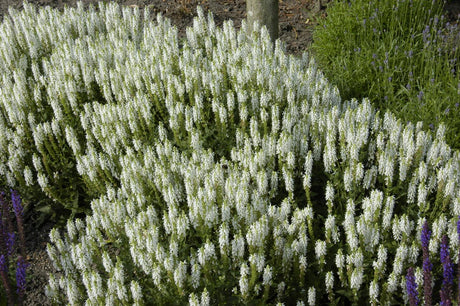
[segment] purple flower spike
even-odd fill
[[[2,253],[2,255],[0,255],[0,272],[4,272],[7,271],[7,267],[5,257]]]
[[[10,189],[12,201],[13,206],[15,214],[18,218],[18,216],[22,216],[23,212],[23,208],[21,204],[21,199],[17,191]]]
[[[449,252],[448,239],[447,235],[444,235],[442,239],[441,246],[440,257],[443,267],[443,281],[441,290],[440,294],[441,298],[441,302],[440,305],[452,305],[451,296],[452,296],[453,274],[453,265],[450,256]]]
[[[23,222],[23,217],[22,219],[23,212],[23,208],[21,204],[21,199],[17,191],[11,189],[10,188],[13,207],[15,214],[18,227],[19,238],[19,242],[22,256],[25,256],[26,252],[25,247],[25,240]]]
[[[458,298],[457,305],[460,305],[460,262],[459,260],[457,269],[458,285]],[[458,218],[457,225],[457,227],[458,239],[460,243],[460,215]],[[460,258],[460,247],[458,252],[458,258]]]
[[[11,256],[14,250],[14,244],[16,236],[15,233],[8,233],[7,235],[6,244],[7,252],[7,256]]]
[[[4,192],[0,192],[0,255],[5,253],[6,248],[7,250],[6,242],[7,244],[7,234],[6,225],[3,221],[4,211],[4,207],[6,207],[6,203],[4,199],[5,198],[5,194]]]
[[[22,299],[24,295],[26,288],[26,270],[29,265],[24,259],[22,256],[19,256],[17,264],[16,274],[17,292],[19,300],[19,304],[23,303],[22,302]]]
[[[459,239],[460,241],[460,216],[458,217],[457,226],[457,231]]]
[[[9,305],[13,305],[12,295],[10,294],[11,290],[8,277],[8,269],[6,259],[4,255],[0,255],[0,277],[1,277],[4,288],[5,288],[8,299]]]
[[[425,305],[430,306],[432,303],[432,290],[431,285],[432,279],[431,274],[432,268],[433,268],[429,258],[429,243],[431,235],[431,232],[428,227],[428,223],[426,220],[422,229],[421,236],[421,240],[423,256],[423,265],[424,287],[424,293]]]
[[[415,306],[419,304],[419,301],[417,289],[417,284],[416,284],[414,272],[413,267],[410,267],[407,272],[406,279],[406,287],[407,293],[409,297],[409,303],[411,306]]]

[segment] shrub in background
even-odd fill
[[[336,89],[331,87],[308,54],[298,58],[286,56],[279,41],[273,50],[267,31],[248,35],[245,23],[237,33],[229,21],[221,28],[216,27],[210,14],[207,20],[200,11],[180,49],[176,29],[159,15],[155,23],[141,20],[136,10],[101,4],[99,11],[81,15],[72,9],[63,14],[52,12],[55,21],[78,18],[82,29],[105,23],[108,30],[93,40],[85,37],[68,42],[72,47],[58,49],[53,56],[66,58],[62,65],[72,65],[72,56],[94,55],[95,78],[102,80],[105,102],[86,103],[79,115],[82,130],[66,130],[66,140],[75,157],[78,172],[87,186],[101,194],[91,202],[92,213],[84,219],[68,220],[65,232],[52,230],[47,251],[59,274],[50,274],[47,296],[55,303],[84,304],[221,304],[318,304],[366,301],[373,304],[408,301],[404,271],[418,263],[421,246],[418,237],[426,220],[434,227],[429,248],[432,259],[436,258],[443,234],[456,235],[456,216],[460,215],[459,152],[451,150],[444,140],[445,127],[441,125],[435,135],[423,130],[422,124],[402,123],[390,112],[381,115],[367,100],[342,103]],[[458,239],[451,239],[451,249],[458,250]],[[79,44],[90,46],[89,52]],[[81,86],[81,92],[92,89]]]
[[[328,79],[339,88],[343,99],[360,98],[368,97],[376,107],[382,110],[389,109],[405,121],[422,121],[433,128],[444,122],[448,127],[446,135],[449,144],[459,149],[460,137],[460,75],[459,71],[460,47],[460,30],[457,25],[448,24],[441,15],[444,2],[428,0],[417,1],[401,0],[393,1],[389,0],[377,1],[353,0],[351,1],[334,1],[327,9],[327,18],[318,25],[314,33],[313,51],[318,63]]]

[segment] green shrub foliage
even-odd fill
[[[307,53],[300,58],[285,55],[281,42],[273,46],[265,29],[248,34],[245,22],[237,32],[230,21],[217,28],[210,14],[206,19],[200,9],[184,40],[178,39],[177,30],[160,16],[151,22],[148,10],[143,13],[113,4],[99,4],[99,10],[67,9],[62,14],[46,8],[36,13],[33,5],[5,20],[0,31],[10,31],[10,57],[23,58],[21,65],[11,63],[1,71],[13,70],[24,78],[21,86],[9,79],[13,89],[29,94],[27,100],[4,94],[2,127],[13,141],[1,142],[4,153],[13,145],[19,147],[16,164],[5,162],[2,171],[9,184],[19,183],[39,189],[65,205],[73,203],[66,191],[72,183],[91,199],[91,212],[83,219],[69,219],[65,231],[52,230],[47,251],[58,273],[50,274],[47,295],[55,304],[161,305],[262,304],[306,304],[355,301],[400,302],[406,299],[404,274],[408,266],[420,265],[420,232],[425,220],[434,225],[430,249],[434,263],[443,233],[451,236],[451,248],[458,250],[456,216],[460,214],[459,155],[445,143],[443,125],[434,136],[422,129],[422,124],[402,124],[392,113],[379,114],[367,100],[342,102],[337,89],[330,86]],[[419,269],[414,272],[419,283],[421,273]],[[28,31],[15,31],[21,26]]]
[[[327,18],[323,19],[315,30],[312,48],[319,65],[330,82],[337,85],[344,100],[368,97],[374,105],[382,110],[389,109],[405,122],[410,121],[414,122],[423,121],[426,126],[431,126],[434,130],[442,122],[447,125],[446,139],[451,146],[459,149],[460,108],[459,104],[460,86],[459,60],[460,56],[460,27],[456,24],[449,24],[442,15],[445,1],[439,0],[381,0],[377,1],[357,0],[346,1],[338,0],[331,3],[327,10]]]

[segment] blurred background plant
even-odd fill
[[[388,0],[377,1],[354,0],[350,1],[333,1],[327,9],[327,18],[321,20],[314,32],[312,50],[327,78],[338,87],[344,100],[369,97],[376,107],[382,110],[388,109],[396,113],[402,120],[414,122],[422,121],[433,130],[443,121],[448,127],[446,135],[448,143],[455,148],[460,147],[460,75],[459,71],[460,49],[460,32],[457,24],[447,23],[441,14],[445,2],[428,0],[415,1],[403,0],[394,1]]]

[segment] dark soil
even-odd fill
[[[241,20],[246,18],[246,4],[244,0],[116,0],[120,5],[137,7],[141,10],[148,6],[152,13],[161,13],[166,17],[170,18],[179,31],[180,36],[185,34],[185,28],[191,25],[193,18],[196,14],[196,6],[200,5],[205,11],[209,10],[213,13],[216,24],[220,25],[226,20],[231,19],[238,29],[241,25]],[[280,39],[286,43],[288,53],[298,55],[307,50],[312,41],[312,35],[313,29],[318,20],[326,17],[326,4],[332,0],[280,0],[279,6],[280,10],[279,15]],[[47,281],[47,274],[53,270],[46,251],[46,245],[49,241],[48,233],[54,225],[50,222],[40,223],[36,215],[30,214],[25,216],[26,245],[28,250],[27,259],[30,264],[28,269],[27,288],[24,305],[50,305],[45,295],[44,290]],[[49,6],[62,10],[64,6],[76,7],[76,0],[60,0],[56,1],[48,0],[29,0],[29,2],[39,6]],[[2,0],[0,4],[0,21],[8,12],[9,5],[16,9],[22,9],[22,0]],[[460,13],[460,1],[449,1],[446,14],[449,20],[456,20]],[[97,6],[97,0],[81,0],[86,8],[91,4]]]

